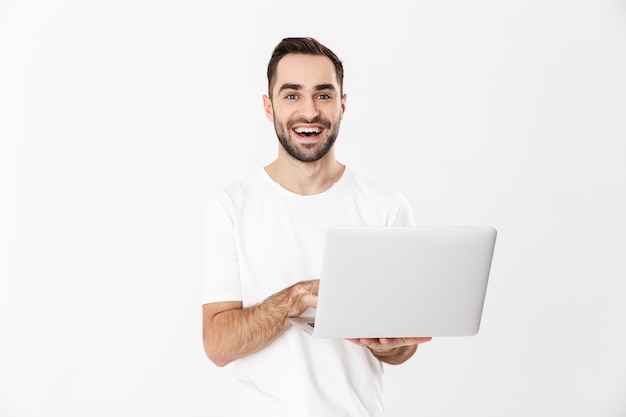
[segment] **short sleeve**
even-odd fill
[[[415,223],[412,210],[409,202],[404,195],[398,192],[399,198],[398,207],[395,218],[393,221],[393,226],[414,226]]]
[[[231,217],[228,213],[228,201],[221,201],[215,196],[207,204],[204,222],[203,269],[201,300],[202,304],[225,301],[242,301],[242,296],[237,248],[234,225]]]

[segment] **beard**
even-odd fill
[[[323,158],[332,148],[337,138],[339,129],[339,121],[334,125],[326,119],[317,117],[312,120],[294,119],[288,121],[286,127],[275,118],[274,123],[276,134],[281,145],[290,156],[299,161],[304,162],[314,162]],[[318,142],[307,144],[298,144],[292,137],[292,127],[299,123],[311,123],[322,124],[325,128],[324,134],[327,136]]]

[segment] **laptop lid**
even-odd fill
[[[376,226],[332,226],[327,230],[323,252],[319,293],[313,336],[327,338],[358,338],[442,336],[474,336],[479,330],[497,231],[491,227],[398,227]]]

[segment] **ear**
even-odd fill
[[[342,120],[345,112],[346,106],[347,94],[343,94],[343,95],[341,99],[341,118]]]
[[[273,121],[273,107],[271,98],[270,98],[266,95],[263,96],[263,101],[264,109],[266,116],[269,121]]]

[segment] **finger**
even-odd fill
[[[414,338],[380,338],[379,340],[381,345],[399,347],[419,344],[427,342],[431,340],[431,337],[416,337],[418,338],[412,337]]]
[[[310,286],[310,292],[313,294],[318,295],[319,289],[319,279],[315,280],[310,281],[311,285]]]
[[[317,306],[317,302],[318,298],[317,295],[315,295],[309,294],[311,295],[306,295],[303,297],[303,301],[306,306],[310,308],[316,308]]]
[[[362,346],[370,346],[376,343],[377,343],[378,339],[360,338],[348,338],[345,340],[347,340],[357,345]]]
[[[432,337],[416,337],[412,338],[408,338],[407,340],[412,344],[419,344],[428,342],[432,340]]]
[[[360,347],[367,347],[371,346],[371,342],[368,342],[367,339],[355,338],[348,338],[346,340]]]

